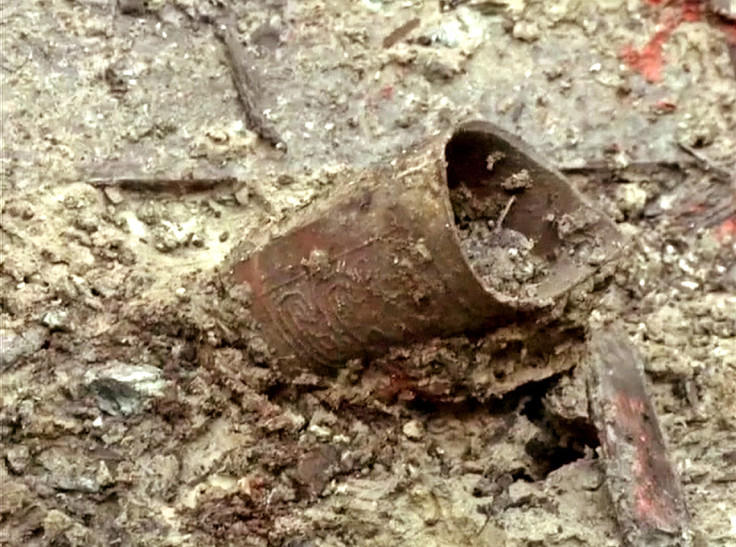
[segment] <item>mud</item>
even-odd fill
[[[479,204],[468,188],[462,184],[451,192],[450,197],[461,248],[471,267],[486,287],[508,295],[519,295],[532,298],[536,296],[536,285],[548,272],[547,263],[544,257],[532,253],[535,242],[516,230],[503,227],[503,220],[514,204],[515,196],[509,195],[505,204],[489,199]],[[529,184],[528,175],[520,177],[512,176],[512,181],[502,181],[502,188],[511,190],[520,188],[525,189]],[[517,179],[523,181],[520,186],[516,184]],[[492,162],[489,158],[489,169],[492,169]]]
[[[705,20],[684,21],[665,40],[661,81],[649,82],[619,55],[627,47],[644,48],[665,8],[654,2],[616,1],[540,3],[513,1],[495,9],[435,2],[251,2],[234,4],[232,14],[259,76],[264,115],[288,145],[288,153],[260,141],[243,118],[222,44],[208,22],[224,15],[221,2],[56,0],[3,4],[0,313],[2,362],[0,541],[5,545],[619,545],[580,374],[586,364],[586,327],[591,317],[618,317],[642,353],[653,398],[702,545],[736,546],[734,475],[736,436],[736,275],[732,176],[736,154],[735,82],[725,32]],[[300,211],[334,192],[335,174],[347,167],[375,164],[468,118],[488,118],[530,142],[571,176],[580,191],[615,220],[631,241],[620,260],[572,291],[544,321],[396,349],[372,362],[353,360],[324,374],[306,370],[292,378],[273,366],[249,312],[249,294],[223,282],[222,268],[235,245],[257,246],[300,219]],[[573,229],[586,219],[560,219],[562,229]],[[197,187],[185,181],[207,176],[212,184]],[[524,180],[515,180],[506,191],[523,192]],[[506,201],[489,217],[497,220]]]
[[[546,260],[531,253],[534,243],[520,232],[510,229],[491,229],[486,219],[469,223],[467,228],[459,230],[461,246],[471,265],[487,287],[506,294],[519,294],[529,297],[536,296],[535,284],[547,273]]]

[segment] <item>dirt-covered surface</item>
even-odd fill
[[[526,291],[524,285],[536,283],[547,271],[545,261],[531,252],[534,242],[516,230],[503,228],[497,229],[489,227],[487,220],[471,221],[466,228],[459,231],[462,247],[475,271],[481,278],[486,286],[506,294],[523,294],[534,297],[533,285]]]
[[[736,282],[733,159],[736,155],[736,77],[728,49],[728,29],[688,11],[680,26],[665,18],[681,16],[679,3],[629,0],[472,2],[442,11],[438,1],[254,0],[234,3],[231,17],[259,75],[264,114],[289,147],[286,153],[260,141],[245,125],[222,43],[210,25],[228,11],[222,2],[199,0],[13,0],[2,5],[2,202],[0,542],[5,545],[403,545],[619,545],[587,406],[584,382],[586,320],[619,317],[645,357],[651,390],[702,546],[736,546]],[[231,249],[254,247],[311,203],[326,196],[343,165],[367,166],[468,118],[486,118],[519,135],[568,172],[579,189],[613,218],[631,241],[620,260],[560,302],[554,323],[539,329],[513,328],[396,350],[372,363],[351,362],[330,374],[285,375],[271,365],[264,342],[252,332],[247,296],[222,276]],[[112,180],[207,177],[220,179],[210,187],[121,185]]]

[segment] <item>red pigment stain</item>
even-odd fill
[[[723,222],[716,230],[716,237],[720,243],[724,243],[736,239],[736,217],[731,217]]]
[[[675,111],[677,107],[676,103],[669,99],[661,99],[655,103],[655,109],[662,113],[667,113]]]
[[[700,203],[702,204],[693,204],[687,211],[688,213],[693,214],[697,214],[704,213],[707,209],[704,204]]]
[[[650,82],[656,82],[661,81],[661,76],[663,65],[662,47],[678,23],[671,22],[656,32],[656,33],[642,49],[638,51],[631,46],[627,46],[622,52],[622,57],[629,67],[640,73]]]
[[[702,4],[700,0],[645,0],[650,4],[656,6],[673,6],[662,12],[657,30],[647,44],[642,49],[637,50],[631,45],[625,47],[620,55],[629,67],[643,75],[648,82],[661,82],[664,62],[662,49],[665,43],[677,27],[683,22],[694,22],[700,20],[703,14]]]
[[[682,21],[687,22],[694,22],[698,21],[702,18],[703,14],[703,5],[702,1],[696,1],[690,0],[683,3],[681,7],[681,13]]]

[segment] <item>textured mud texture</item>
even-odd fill
[[[536,285],[542,277],[548,273],[547,261],[543,257],[531,252],[536,243],[517,230],[502,227],[504,218],[514,204],[515,196],[509,194],[505,205],[495,200],[486,200],[486,206],[478,206],[469,189],[462,184],[451,192],[451,201],[462,251],[473,269],[485,286],[505,294],[518,294],[529,297],[536,296]]]
[[[618,317],[642,354],[654,403],[702,545],[735,546],[736,285],[733,159],[736,155],[735,79],[724,22],[690,13],[658,35],[665,16],[681,14],[682,3],[599,0],[595,2],[421,2],[255,1],[236,4],[228,15],[219,1],[5,1],[2,11],[2,217],[0,362],[2,366],[0,540],[4,545],[620,545],[582,380],[588,319]],[[303,373],[293,378],[270,366],[268,350],[253,330],[248,294],[221,282],[221,266],[235,244],[245,240],[255,248],[332,191],[336,173],[349,166],[369,165],[469,118],[486,118],[521,136],[573,176],[576,186],[616,221],[631,240],[623,258],[560,301],[552,320],[394,350],[373,362],[351,361],[327,374]],[[226,52],[210,22],[229,16],[258,76],[263,115],[287,144],[288,152],[269,146],[249,130],[235,91]]]
[[[524,294],[529,297],[535,296],[536,292],[533,285],[547,273],[546,261],[530,252],[535,243],[520,232],[510,229],[491,229],[486,220],[471,222],[460,234],[462,247],[472,266],[487,286],[506,294]]]

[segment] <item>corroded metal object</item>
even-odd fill
[[[518,139],[486,121],[462,124],[449,136],[438,138],[382,165],[343,173],[329,204],[307,215],[302,224],[243,258],[244,252],[236,253],[230,272],[236,282],[249,284],[253,297],[252,311],[277,356],[301,363],[332,364],[356,357],[379,354],[396,344],[404,345],[434,337],[484,329],[504,324],[554,304],[554,299],[593,273],[601,263],[613,257],[621,246],[620,234],[608,218],[587,206],[563,176]],[[532,252],[547,261],[546,274],[535,283],[534,290],[511,295],[494,290],[480,279],[461,249],[449,191],[462,183],[479,201],[509,203],[509,194],[501,183],[524,170],[530,186],[516,195],[502,225],[522,233],[535,243]]]

